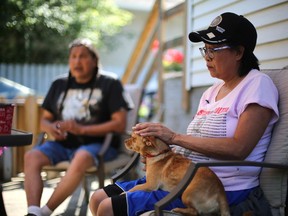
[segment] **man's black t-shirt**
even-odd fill
[[[98,124],[111,120],[111,114],[122,109],[129,109],[128,104],[125,98],[123,87],[119,80],[99,73],[96,78],[85,84],[76,83],[75,79],[71,78],[68,89],[64,101],[63,100],[64,95],[68,82],[68,78],[61,78],[54,81],[51,86],[43,102],[42,107],[50,112],[54,115],[55,120],[66,120],[73,119],[80,123],[85,125]],[[91,143],[102,143],[105,137],[101,136],[78,136],[68,133],[67,139],[63,141],[59,141],[62,145],[68,148],[74,148]],[[61,113],[59,113],[61,104],[63,102],[63,108]],[[114,147],[117,145],[114,141]]]

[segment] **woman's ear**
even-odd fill
[[[235,50],[236,50],[236,56],[237,60],[241,60],[243,56],[245,50],[244,46],[240,46],[242,45],[238,46]]]

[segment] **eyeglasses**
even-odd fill
[[[204,59],[207,54],[209,58],[212,59],[214,58],[214,53],[218,51],[231,48],[230,46],[226,45],[225,46],[213,48],[205,48],[207,47],[199,48],[199,49],[203,57],[204,57]]]

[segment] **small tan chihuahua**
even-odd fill
[[[138,190],[150,191],[160,189],[170,192],[183,178],[188,168],[192,162],[180,154],[177,154],[172,151],[169,146],[160,140],[154,137],[142,137],[134,133],[132,133],[131,137],[125,141],[125,147],[139,153],[146,158],[146,183],[133,187],[130,192]],[[230,213],[224,188],[221,182],[214,172],[208,168],[204,167],[199,169],[191,182],[182,194],[182,200],[187,208],[175,208],[173,211],[189,216],[212,214],[217,214],[223,216],[230,216]]]

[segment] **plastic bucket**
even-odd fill
[[[11,130],[13,118],[14,108],[14,104],[6,104],[0,103],[0,134],[11,134]]]

